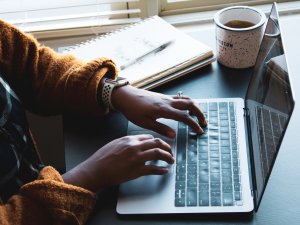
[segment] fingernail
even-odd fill
[[[175,131],[171,130],[167,131],[167,136],[170,138],[175,138],[176,134]]]
[[[198,131],[199,134],[203,134],[204,132],[202,128],[200,127]]]

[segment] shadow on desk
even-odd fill
[[[220,98],[229,97],[227,98],[236,97],[245,98],[246,91],[254,68],[242,69],[233,69],[223,66],[217,62],[215,62],[209,65],[177,79],[169,82],[154,89],[153,91],[170,95],[175,95],[179,91],[178,87],[186,95],[190,96],[192,98]]]

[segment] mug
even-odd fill
[[[254,66],[258,52],[264,33],[266,18],[265,14],[260,10],[253,7],[243,6],[234,6],[232,7],[228,7],[221,10],[215,14],[214,19],[216,27],[216,50],[218,62],[225,66],[232,68],[248,68]]]

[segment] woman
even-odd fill
[[[68,114],[75,113],[90,116],[104,116],[111,107],[121,112],[131,121],[142,127],[150,129],[172,138],[176,135],[174,130],[158,122],[157,118],[167,118],[185,122],[198,133],[203,133],[201,126],[207,125],[204,116],[200,109],[187,97],[171,97],[135,88],[125,82],[115,83],[117,76],[116,64],[109,59],[101,58],[85,63],[69,55],[59,55],[49,48],[42,46],[32,37],[23,33],[16,28],[0,20],[0,179],[0,224],[84,224],[95,204],[95,192],[101,188],[113,185],[145,175],[154,174],[162,175],[168,173],[167,169],[145,164],[148,160],[163,160],[171,164],[174,161],[170,147],[167,143],[150,135],[127,136],[114,140],[98,150],[89,158],[68,172],[61,175],[52,167],[43,165],[36,151],[24,113],[24,109],[43,115],[52,115],[60,113]],[[189,115],[188,111],[198,118],[199,124]]]

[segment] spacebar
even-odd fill
[[[177,149],[176,160],[177,164],[185,163],[186,161],[186,142],[187,130],[187,126],[183,123],[180,122],[178,126],[177,139]]]

